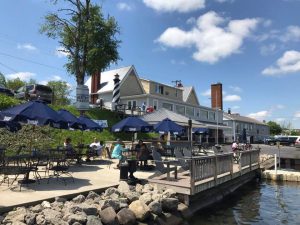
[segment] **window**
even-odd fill
[[[175,93],[175,97],[178,97],[178,90],[176,88]]]
[[[167,109],[171,111],[173,111],[173,105],[169,103],[164,103],[163,102],[162,107]]]
[[[137,104],[136,100],[131,100],[133,101],[128,101],[127,104],[129,110],[134,109],[136,109]]]
[[[215,112],[209,112],[209,120],[215,120]]]
[[[184,115],[185,115],[185,107],[180,105],[176,105],[175,107],[176,113],[178,113]]]
[[[204,110],[200,110],[200,116],[202,119],[206,119],[207,121],[208,117],[208,111]]]
[[[199,109],[196,109],[196,117],[200,117],[200,114]]]
[[[155,93],[160,94],[164,94],[164,87],[162,85],[158,84],[156,84],[155,87]]]
[[[189,116],[194,116],[194,108],[192,107],[186,107],[186,115]]]

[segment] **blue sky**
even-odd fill
[[[139,76],[167,84],[172,85],[171,81],[182,80],[183,85],[195,87],[201,105],[210,106],[209,91],[211,83],[222,82],[224,92],[224,110],[231,108],[233,112],[263,120],[274,120],[280,123],[292,123],[294,128],[300,128],[300,106],[298,102],[300,78],[300,0],[163,0],[114,0],[96,1],[92,2],[102,5],[104,14],[114,16],[119,24],[121,32],[119,38],[122,42],[119,51],[122,59],[113,68],[131,65],[135,66]],[[57,10],[48,0],[11,0],[1,2],[0,17],[1,24],[0,37],[0,70],[8,78],[14,78],[18,76],[23,79],[35,79],[42,83],[51,80],[65,80],[75,88],[75,78],[67,73],[63,66],[66,61],[65,57],[56,51],[59,46],[58,42],[50,39],[38,32],[45,13]]]

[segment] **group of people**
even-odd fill
[[[144,140],[140,140],[139,139],[138,144],[135,145],[134,149],[131,150],[131,153],[136,155],[136,159],[142,163],[143,162],[145,167],[146,165],[147,167],[147,160],[152,159],[151,153],[147,146],[143,141]],[[126,159],[125,152],[127,152],[130,150],[125,148],[121,140],[119,139],[117,139],[117,141],[112,152],[112,153],[111,157],[114,158],[119,159],[119,163],[117,167],[119,167],[119,164],[125,161]]]
[[[103,142],[102,144],[96,137],[92,140],[94,141],[89,145],[90,149],[87,153],[88,156],[91,152],[89,151],[94,151],[98,157],[102,155],[103,146]],[[71,142],[71,138],[69,137],[67,137],[64,142],[64,146],[67,155],[74,155],[76,153],[74,148]]]

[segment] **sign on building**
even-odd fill
[[[101,126],[103,128],[107,128],[108,127],[108,123],[107,120],[92,120]]]
[[[89,108],[89,90],[88,86],[84,85],[78,85],[76,88],[76,108],[79,110],[88,110]]]

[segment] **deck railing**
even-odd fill
[[[233,178],[233,168],[234,164],[233,159],[233,153],[225,153],[223,154],[218,154],[211,156],[205,156],[193,157],[191,158],[190,173],[191,190],[191,194],[194,194],[222,183],[227,181]],[[241,155],[238,168],[239,168],[238,174],[242,175],[243,170],[246,169],[250,171],[257,168],[259,161],[259,150],[242,151]]]

